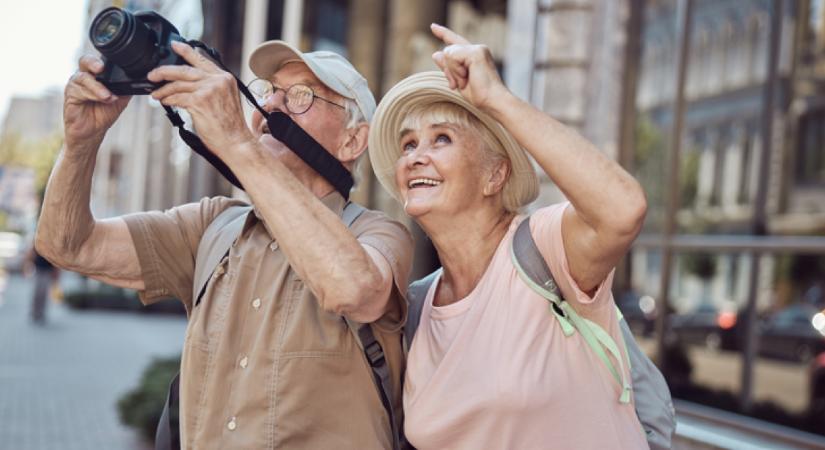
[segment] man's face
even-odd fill
[[[285,90],[298,83],[310,86],[316,95],[340,105],[344,105],[344,98],[324,85],[303,62],[289,62],[275,73],[270,80],[278,90],[266,99],[263,107],[267,112],[278,111],[284,112],[329,152],[337,157],[337,150],[344,143],[347,117],[346,111],[342,108],[316,98],[308,110],[301,114],[293,114],[285,106]],[[264,117],[255,109],[252,115],[252,128],[255,135],[266,148],[293,172],[311,170],[299,157],[270,135]]]

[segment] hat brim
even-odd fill
[[[299,61],[305,63],[314,73],[315,71],[312,64],[307,61],[302,52],[284,41],[276,40],[261,43],[250,55],[249,60],[249,66],[251,70],[256,77],[264,79],[268,79],[286,63],[294,61]]]
[[[384,188],[398,201],[402,201],[395,180],[395,165],[401,154],[399,139],[400,128],[406,115],[414,108],[424,105],[445,102],[453,103],[465,109],[481,121],[483,125],[489,129],[500,143],[508,158],[511,166],[511,173],[502,193],[505,206],[512,210],[519,208],[533,201],[538,195],[538,179],[533,166],[525,151],[502,125],[494,119],[471,104],[458,92],[449,88],[448,81],[441,71],[431,71],[414,74],[395,85],[383,98],[377,107],[369,133],[369,157],[376,176]]]

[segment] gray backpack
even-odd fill
[[[619,312],[619,322],[627,359],[622,358],[616,343],[600,326],[578,315],[563,297],[530,232],[528,216],[518,227],[512,242],[511,253],[514,264],[522,280],[537,293],[550,302],[550,310],[558,320],[567,337],[578,331],[592,349],[607,366],[622,389],[619,402],[628,403],[632,394],[635,404],[635,410],[645,432],[651,450],[671,449],[672,436],[676,426],[675,412],[667,383],[659,370],[638,346],[627,323]],[[428,276],[411,284],[408,290],[409,312],[404,332],[407,347],[410,347],[421,316],[424,300],[430,287],[442,269],[440,268]],[[631,380],[625,380],[623,366],[626,362],[630,366]],[[610,352],[619,364],[617,369],[604,351]]]

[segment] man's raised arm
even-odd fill
[[[120,218],[95,221],[89,206],[93,171],[98,150],[106,132],[128,104],[129,98],[117,98],[93,77],[103,69],[103,64],[97,57],[85,56],[80,59],[79,69],[71,78],[65,90],[64,107],[64,120],[65,142],[49,180],[35,237],[35,245],[38,252],[57,266],[83,274],[107,283],[127,288],[140,289],[144,287],[137,255],[131,236],[124,220]]]

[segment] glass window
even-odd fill
[[[800,120],[797,150],[796,171],[796,184],[801,185],[825,185],[825,110],[820,110],[804,115]]]

